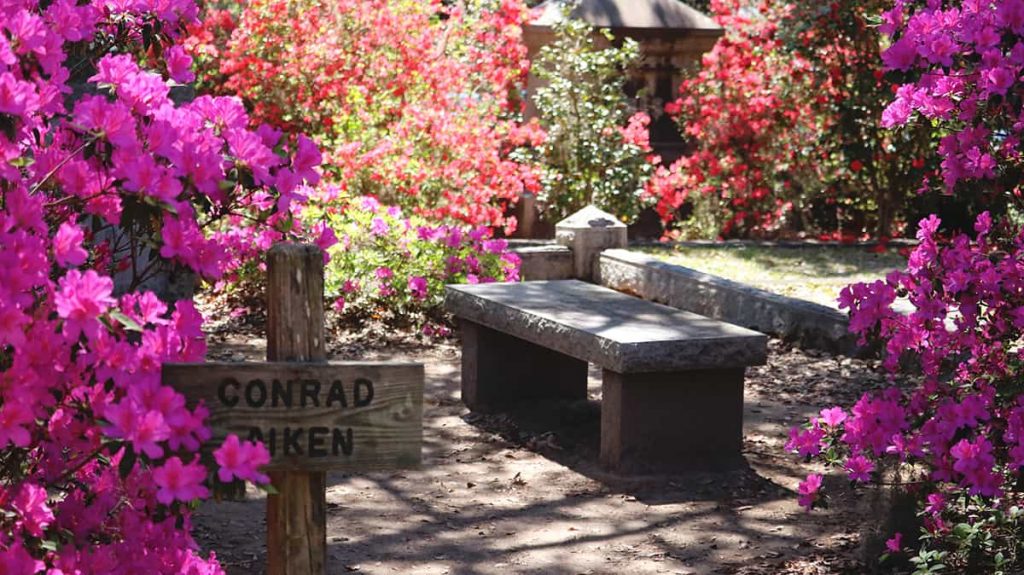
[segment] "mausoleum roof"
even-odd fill
[[[571,15],[598,27],[616,29],[668,30],[688,30],[714,32],[721,32],[721,27],[710,17],[679,0],[581,0]],[[538,15],[530,23],[534,26],[551,26],[563,17],[561,7],[562,3],[558,0],[547,0],[536,7]]]

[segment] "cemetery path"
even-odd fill
[[[459,401],[459,351],[456,343],[417,345],[405,344],[368,348],[347,342],[332,350],[333,359],[397,359],[423,361],[426,365],[423,468],[415,471],[327,476],[329,574],[479,575],[502,574],[695,574],[772,575],[862,573],[863,541],[877,519],[880,497],[843,491],[830,509],[807,514],[796,505],[795,486],[811,469],[781,451],[788,428],[826,405],[851,403],[864,389],[882,383],[873,363],[794,350],[772,341],[768,366],[750,369],[747,376],[745,450],[748,467],[733,472],[624,478],[605,473],[597,466],[600,384],[599,372],[592,372],[589,402],[554,406],[544,411],[493,416],[471,415]],[[263,574],[265,562],[264,499],[252,491],[245,501],[206,503],[196,515],[196,533],[202,547],[215,550],[231,575]],[[222,334],[211,340],[210,360],[263,360],[265,344],[258,336]]]

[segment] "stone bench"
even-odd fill
[[[462,333],[462,398],[471,411],[500,412],[516,403],[548,399],[586,400],[588,362],[603,368],[603,397],[601,409],[601,461],[604,466],[620,472],[657,471],[715,467],[741,461],[744,375],[746,366],[765,364],[768,338],[760,333],[659,304],[652,303],[596,285],[575,280],[447,286],[445,307],[459,319]]]

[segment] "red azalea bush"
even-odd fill
[[[777,231],[811,188],[825,177],[821,161],[825,153],[823,138],[829,119],[816,112],[815,98],[830,98],[834,88],[831,84],[816,85],[810,63],[803,57],[783,53],[778,31],[779,22],[788,17],[792,6],[765,0],[752,9],[740,0],[714,0],[711,4],[712,13],[727,33],[703,59],[701,70],[681,83],[679,100],[668,104],[665,111],[678,117],[684,136],[693,140],[695,149],[666,168],[659,168],[646,190],[657,200],[657,212],[669,223],[684,202],[690,201],[694,209],[689,234],[711,237],[761,235]]]
[[[257,0],[243,4],[237,21],[222,11],[192,31],[187,44],[203,64],[205,87],[221,93],[238,94],[251,105],[254,117],[283,129],[311,134],[325,150],[325,168],[350,198],[366,194],[426,217],[479,225],[515,227],[503,214],[525,189],[537,190],[537,176],[531,167],[509,160],[510,149],[531,139],[513,120],[520,110],[516,97],[528,65],[520,30],[528,12],[520,0],[445,3],[440,0]]]
[[[813,0],[796,0],[788,17],[780,24],[779,33],[785,52],[798,55],[810,62],[815,85],[829,86],[828,97],[815,99],[815,112],[829,119],[822,137],[826,155],[821,157],[824,176],[817,186],[809,189],[804,204],[810,211],[803,229],[810,231],[834,231],[838,236],[868,234],[883,240],[901,231],[918,210],[932,206],[918,198],[923,180],[936,173],[931,126],[915,125],[892,131],[879,120],[892,93],[894,77],[887,75],[880,57],[885,39],[877,30],[874,19],[889,5],[886,0],[837,0],[826,4]]]
[[[881,125],[880,117],[890,92],[880,61],[881,43],[870,19],[881,11],[882,2],[839,0],[833,2],[764,0],[755,5],[739,0],[714,0],[711,10],[728,32],[704,58],[703,67],[681,84],[680,98],[665,108],[678,119],[685,136],[693,142],[693,151],[659,173],[647,189],[657,200],[662,219],[672,221],[681,205],[687,204],[693,214],[682,223],[689,234],[703,236],[773,236],[800,233],[830,239],[846,239],[868,233],[885,239],[899,229],[925,176],[937,166],[930,159],[930,129],[922,126],[893,133]]]
[[[987,211],[976,218],[974,235],[956,234],[944,242],[938,217],[922,220],[908,269],[870,285],[853,285],[842,292],[841,305],[850,309],[852,329],[864,338],[879,337],[884,344],[886,367],[915,375],[913,386],[866,394],[848,411],[838,407],[825,410],[804,428],[793,430],[789,448],[843,469],[855,483],[880,478],[882,465],[895,464],[918,505],[921,533],[895,533],[886,545],[891,553],[910,552],[918,573],[1017,573],[1024,565],[1020,537],[1024,476],[1024,395],[1021,387],[1024,320],[1024,235],[1015,217],[993,218]],[[905,78],[883,116],[883,124],[900,130],[921,122],[939,127],[940,191],[957,194],[989,190],[997,213],[1020,211],[1021,77],[1024,64],[1024,1],[985,2],[974,0],[951,3],[897,0],[882,16],[881,31],[892,39],[882,58],[888,70]],[[802,502],[809,507],[821,500],[821,476],[812,474],[800,487]],[[916,309],[905,316],[893,310],[893,301],[904,295]]]
[[[160,367],[166,361],[201,361],[205,352],[200,315],[188,299],[168,304],[140,288],[168,261],[215,280],[260,251],[293,225],[289,211],[302,181],[317,181],[318,152],[309,140],[299,139],[293,147],[270,129],[249,130],[247,113],[238,99],[203,97],[184,103],[174,83],[190,80],[190,58],[173,42],[198,13],[192,0],[129,3],[7,0],[0,16],[0,261],[0,571],[6,573],[221,573],[215,557],[201,558],[190,535],[190,507],[220,482],[267,481],[257,468],[269,460],[264,446],[230,439],[215,453],[216,473],[197,459],[200,443],[209,437],[204,406],[188,409],[183,396],[160,383]],[[115,294],[115,279],[127,288]]]

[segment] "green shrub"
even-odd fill
[[[369,318],[381,320],[391,325],[418,326],[439,318],[445,285],[457,283],[482,283],[518,280],[519,257],[508,250],[507,240],[492,238],[491,229],[484,227],[472,228],[444,225],[432,225],[419,216],[405,217],[398,207],[385,207],[372,197],[360,197],[340,208],[311,208],[306,215],[311,218],[322,218],[328,229],[337,234],[337,243],[327,249],[330,259],[326,267],[325,292],[343,318],[357,320]]]
[[[644,184],[653,172],[647,126],[651,120],[644,112],[632,113],[624,89],[627,69],[639,58],[639,45],[631,39],[624,39],[617,48],[610,33],[603,30],[596,32],[588,23],[567,18],[554,26],[555,40],[541,49],[532,66],[533,73],[545,84],[532,93],[532,100],[538,111],[540,126],[547,134],[544,142],[533,151],[543,165],[541,202],[547,221],[558,221],[590,203],[629,221],[634,220],[644,206]]]

